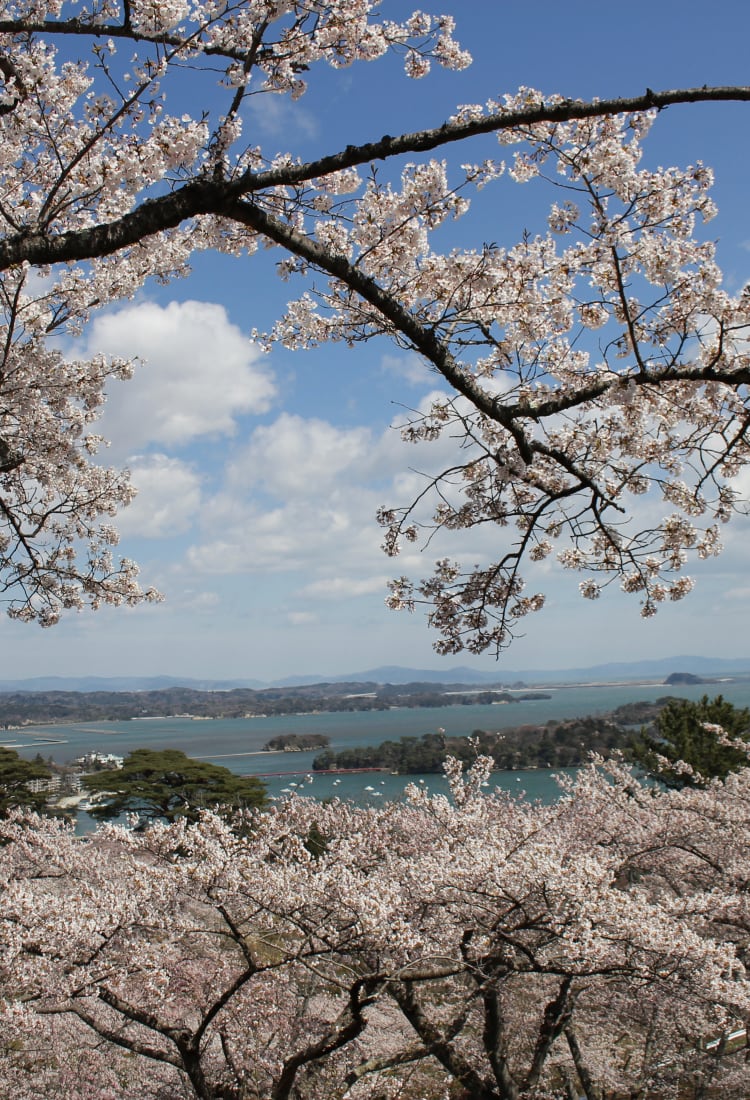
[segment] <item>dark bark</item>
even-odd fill
[[[212,214],[231,217],[227,207],[238,199],[274,186],[293,186],[339,170],[407,154],[426,152],[474,136],[546,122],[588,118],[626,112],[641,112],[674,104],[704,102],[750,101],[750,86],[705,87],[678,89],[589,102],[569,100],[495,113],[476,120],[447,122],[438,127],[350,146],[338,152],[301,165],[282,166],[263,172],[249,172],[236,180],[224,181],[199,177],[164,195],[143,201],[135,210],[114,221],[84,229],[58,233],[37,233],[27,230],[8,236],[0,245],[0,272],[25,261],[37,265],[84,260],[111,254],[161,232],[172,230],[194,216]],[[107,34],[107,30],[60,24],[43,24],[45,33]],[[15,33],[37,29],[37,24],[0,20],[0,33]]]
[[[581,1087],[587,1100],[602,1100],[601,1090],[597,1088],[587,1067],[575,1031],[571,1025],[565,1027],[564,1032]]]
[[[289,1100],[297,1073],[305,1066],[328,1056],[358,1037],[366,1027],[367,1021],[363,1013],[364,1008],[371,1002],[373,993],[379,983],[378,979],[366,978],[356,982],[351,989],[347,1008],[338,1024],[330,1032],[317,1042],[310,1044],[286,1060],[281,1073],[271,1091],[270,1100]]]
[[[516,1100],[513,1095],[504,1096],[489,1085],[463,1057],[424,1012],[410,983],[402,982],[390,985],[389,990],[406,1018],[424,1045],[426,1052],[432,1055],[447,1071],[450,1075],[466,1089],[473,1100]]]
[[[543,1069],[552,1047],[570,1019],[574,997],[571,991],[573,979],[567,976],[561,983],[557,996],[546,1006],[539,1032],[531,1066],[524,1083],[524,1090],[532,1090],[538,1083]]]

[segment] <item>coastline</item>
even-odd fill
[[[35,737],[34,730],[52,730],[80,725],[85,726],[88,732],[98,732],[105,736],[118,736],[122,731],[104,728],[94,731],[89,723],[152,723],[163,721],[213,722],[218,721],[252,721],[256,723],[271,719],[298,719],[345,714],[384,714],[395,711],[414,710],[418,711],[467,705],[448,702],[440,704],[434,698],[427,701],[360,708],[350,711],[339,708],[306,710],[302,711],[292,708],[272,714],[244,714],[241,718],[222,714],[198,715],[190,712],[123,716],[110,719],[102,718],[70,717],[58,720],[30,720],[21,724],[15,723],[0,731],[0,747],[13,748],[18,747],[2,738],[3,732],[21,734],[42,744],[42,737]],[[666,693],[680,685],[669,685],[662,679],[641,678],[634,680],[554,682],[521,688],[507,688],[501,685],[479,688],[467,685],[465,691],[435,692],[448,698],[455,695],[474,696],[501,690],[517,697],[501,701],[512,710],[529,701],[521,696],[531,691],[551,691],[568,694],[577,691],[652,689],[663,687]],[[733,677],[701,682],[694,686],[703,688],[705,693],[743,682]],[[127,692],[113,692],[112,695],[127,695]],[[49,737],[49,743],[57,743],[56,739]],[[500,701],[494,700],[490,705],[497,706]],[[0,714],[3,696],[0,692]],[[289,688],[291,698],[295,689]]]
[[[654,680],[618,682],[613,686],[598,685],[556,691],[553,697],[499,707],[488,703],[461,703],[431,707],[427,706],[382,710],[335,711],[271,716],[261,719],[219,719],[204,724],[172,717],[146,722],[121,720],[30,725],[0,735],[0,742],[28,759],[40,752],[57,764],[66,764],[88,752],[115,752],[122,756],[137,748],[179,749],[191,758],[219,763],[242,775],[275,771],[308,773],[320,749],[290,753],[265,748],[266,743],[279,737],[325,735],[333,752],[378,745],[387,740],[419,737],[443,729],[448,737],[471,737],[476,730],[502,735],[505,729],[537,729],[549,723],[581,718],[604,719],[624,703],[653,702],[665,694],[695,700],[712,691],[712,684],[681,685],[671,688]],[[750,707],[750,681],[717,684],[725,699],[739,707]]]

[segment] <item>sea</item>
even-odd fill
[[[692,700],[720,695],[738,707],[750,706],[750,681],[729,680],[695,685],[666,685],[662,682],[584,684],[537,688],[550,698],[490,704],[413,708],[391,708],[385,711],[315,713],[235,719],[209,719],[180,716],[33,726],[0,732],[0,746],[14,749],[26,759],[38,754],[64,764],[90,751],[124,756],[135,748],[178,749],[193,757],[224,766],[239,774],[261,776],[272,799],[288,798],[297,793],[321,799],[338,797],[366,804],[401,797],[408,782],[420,784],[435,792],[445,792],[446,785],[442,775],[402,776],[381,772],[333,774],[313,773],[312,764],[317,752],[265,752],[262,747],[273,737],[283,734],[325,734],[333,751],[444,730],[448,736],[470,736],[474,730],[498,731],[512,726],[545,724],[549,720],[602,715],[625,703],[657,699],[666,695]],[[550,803],[560,790],[552,770],[536,769],[493,773],[492,784],[513,793]],[[83,810],[79,812],[79,831],[86,831],[94,826]]]

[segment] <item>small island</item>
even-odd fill
[[[586,717],[562,721],[551,721],[542,726],[525,725],[493,732],[476,729],[470,737],[451,737],[441,733],[426,734],[421,737],[403,737],[398,741],[386,741],[376,746],[362,746],[337,752],[329,750],[315,757],[312,768],[319,771],[386,770],[398,775],[441,773],[447,755],[455,756],[468,766],[479,754],[491,756],[496,770],[544,768],[579,767],[587,762],[592,751],[606,757],[616,750],[627,751],[634,738],[633,732],[604,717]]]
[[[665,685],[695,685],[716,683],[715,680],[705,678],[699,675],[687,672],[673,672],[664,681]]]
[[[330,745],[330,738],[326,735],[310,733],[304,734],[284,734],[271,738],[263,747],[263,751],[273,752],[280,751],[286,752],[311,751],[326,748]]]

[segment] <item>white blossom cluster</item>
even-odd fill
[[[370,1100],[379,1097],[454,1095],[459,1086],[489,1100],[552,1100],[561,1093],[613,1097],[628,1093],[676,1100],[696,1085],[730,1100],[746,1095],[745,1062],[740,1042],[750,1006],[747,954],[750,769],[700,788],[669,791],[641,787],[627,768],[597,762],[566,784],[561,801],[546,807],[486,791],[491,761],[480,758],[465,777],[454,759],[446,764],[453,800],[412,787],[409,801],[368,809],[293,796],[275,811],[229,824],[207,812],[199,824],[162,825],[141,833],[110,826],[83,841],[58,822],[15,816],[0,823],[2,1043],[0,1077],[5,1094],[37,1100],[66,1095],[80,1100],[171,1097],[234,1100],[252,1097]]]
[[[382,509],[388,554],[423,531],[497,528],[498,552],[470,568],[442,558],[431,578],[395,581],[390,604],[406,608],[427,601],[442,651],[502,649],[520,618],[544,605],[543,593],[526,593],[524,562],[557,563],[583,574],[579,590],[592,599],[613,581],[639,597],[644,616],[690,591],[689,563],[720,551],[719,528],[739,505],[736,480],[747,464],[750,295],[728,293],[701,225],[714,214],[707,167],[644,168],[641,151],[659,106],[680,100],[750,98],[748,89],[698,89],[646,94],[636,104],[570,101],[530,89],[465,106],[435,130],[384,137],[304,162],[289,151],[263,148],[246,137],[251,97],[266,94],[300,97],[320,66],[343,67],[397,53],[412,77],[423,77],[432,63],[459,70],[471,60],[455,41],[453,18],[416,11],[399,23],[382,17],[371,0],[239,0],[235,4],[99,0],[63,5],[34,0],[10,0],[0,6],[0,264],[4,364],[0,376],[0,576],[12,613],[51,624],[65,607],[142,599],[132,563],[113,560],[110,515],[130,498],[125,474],[105,473],[91,458],[99,443],[88,432],[108,370],[122,372],[123,364],[63,364],[47,345],[58,333],[79,333],[94,309],[132,296],[150,276],[166,281],[186,273],[192,252],[208,248],[247,258],[260,247],[280,249],[279,275],[305,283],[276,325],[258,340],[299,349],[337,340],[351,345],[382,335],[415,352],[442,376],[452,392],[402,428],[417,446],[454,439],[456,459],[413,499]],[[466,216],[474,192],[531,181],[554,188],[546,225],[509,247],[441,248],[445,227]],[[504,156],[456,165],[429,151],[495,131]],[[185,96],[185,68],[214,86],[204,103]],[[372,167],[395,158],[396,173]]]
[[[22,0],[0,4],[0,241],[59,242],[74,233],[86,241],[101,227],[125,220],[183,184],[295,166],[294,158],[280,151],[269,155],[243,141],[244,95],[250,91],[300,96],[306,87],[301,75],[321,62],[338,68],[398,51],[412,76],[424,75],[432,60],[448,68],[463,68],[470,60],[453,39],[453,19],[417,13],[402,23],[377,18],[375,5],[367,0],[299,4],[290,0],[247,0],[231,5],[174,0],[62,4]],[[0,284],[0,590],[10,615],[49,626],[67,609],[160,598],[155,591],[139,587],[137,565],[112,553],[118,537],[110,519],[134,496],[126,471],[107,470],[96,456],[103,442],[90,428],[101,409],[108,377],[125,377],[131,368],[123,362],[65,360],[52,342],[60,334],[78,335],[95,308],[133,297],[150,275],[164,281],[186,273],[190,253],[207,248],[248,255],[257,248],[258,233],[234,221],[208,213],[202,218],[178,215],[120,249],[105,241],[81,251],[78,262],[3,263]],[[215,115],[194,102],[177,100],[173,87],[184,65],[207,68],[226,95]],[[311,209],[325,214],[360,185],[357,168],[342,168],[312,183]],[[319,237],[332,252],[344,245],[334,218],[318,226]],[[267,188],[268,209],[289,215],[291,191]],[[77,59],[69,47],[78,38],[81,51]]]

